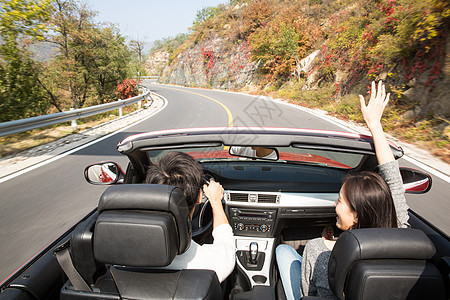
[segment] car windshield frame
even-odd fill
[[[147,155],[149,159],[152,163],[156,163],[165,154],[174,151],[178,151],[186,153],[194,157],[199,163],[208,162],[229,162],[252,161],[265,162],[269,161],[274,163],[287,164],[294,164],[315,165],[325,167],[343,169],[349,170],[357,168],[365,158],[365,154],[338,151],[326,150],[307,149],[298,147],[272,147],[278,150],[279,156],[279,160],[269,160],[262,158],[251,158],[233,155],[229,154],[229,150],[230,146],[200,147],[192,147],[192,145],[184,145],[187,147],[167,147],[155,149],[142,149]]]

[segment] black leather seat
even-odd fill
[[[126,299],[220,299],[222,295],[217,275],[212,270],[163,270],[154,268],[168,266],[178,254],[182,254],[189,248],[191,240],[191,226],[188,208],[182,192],[176,187],[164,185],[136,184],[110,186],[101,197],[98,208],[98,214],[93,231],[89,238],[72,238],[71,253],[76,249],[92,249],[92,254],[85,250],[83,255],[72,255],[75,266],[80,265],[79,259],[109,268],[102,276],[93,276],[103,268],[96,266],[84,267],[78,271],[85,278],[92,288],[92,292],[78,292],[69,283],[64,286],[61,295],[61,299],[71,299],[81,295],[85,298]],[[89,229],[89,224],[83,226]]]
[[[391,229],[370,228],[345,231],[338,239],[332,251],[328,267],[328,277],[330,288],[339,299],[445,299],[445,288],[442,276],[432,261],[435,255],[434,245],[422,231],[413,229],[389,228]],[[303,299],[318,299],[315,297],[303,297]]]

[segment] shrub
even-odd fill
[[[138,90],[137,83],[135,80],[131,79],[126,79],[119,83],[117,87],[116,92],[117,97],[121,99],[127,99],[138,95],[139,91]]]
[[[403,59],[422,52],[427,53],[433,47],[440,44],[443,39],[442,31],[450,16],[450,5],[444,1],[432,0],[419,1],[415,0],[382,0],[375,4],[369,0],[364,0],[353,6],[335,13],[331,20],[331,25],[328,29],[329,38],[322,50],[321,68],[341,69],[350,74],[347,85],[352,85],[361,79],[361,73],[368,79],[373,79],[391,66],[397,64]]]
[[[321,36],[316,24],[296,13],[297,7],[287,6],[272,17],[270,21],[265,21],[249,35],[248,40],[252,53],[252,57],[253,61],[261,61],[261,68],[262,72],[270,77],[271,81],[276,81],[282,83],[288,79],[294,71],[296,63],[310,53],[316,40]]]

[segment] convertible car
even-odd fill
[[[343,179],[350,173],[366,170],[377,170],[377,162],[371,137],[350,133],[289,128],[226,127],[183,129],[150,132],[130,136],[117,145],[117,150],[130,159],[125,171],[115,162],[109,161],[92,164],[86,167],[84,174],[89,183],[109,185],[99,200],[99,206],[1,285],[0,299],[281,299],[285,299],[274,254],[276,246],[282,243],[290,244],[301,253],[307,241],[322,236],[328,239],[331,235],[340,236],[332,252],[328,268],[330,287],[338,299],[449,299],[450,240],[448,236],[431,225],[413,211],[409,211],[410,229],[359,229],[342,232],[335,226],[336,216],[334,207]],[[212,211],[207,199],[197,206],[191,224],[182,193],[174,186],[143,184],[148,167],[169,151],[180,151],[190,154],[201,164],[206,182],[213,179],[224,186],[223,206],[234,234],[236,259],[235,269],[227,279],[220,284],[214,270],[169,270],[161,268],[170,264],[176,255],[184,252],[192,239],[201,244],[212,242]],[[405,190],[410,193],[425,193],[431,188],[431,176],[417,170],[401,168]],[[402,149],[394,144],[389,144],[397,160],[403,155]]]

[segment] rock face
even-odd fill
[[[162,51],[157,51],[157,52],[150,54],[148,59],[145,63],[145,68],[150,75],[155,76],[159,76],[164,68],[167,64],[168,63],[170,54],[168,52]]]
[[[222,89],[238,89],[251,84],[255,77],[258,64],[251,61],[251,54],[247,42],[242,42],[236,45],[217,37],[203,42],[196,45],[179,54],[174,63],[165,67],[161,77],[161,81],[170,84],[179,84],[189,86],[193,86],[210,87]]]
[[[203,87],[210,87],[220,89],[240,89],[246,86],[258,85],[258,70],[259,62],[251,62],[251,53],[248,44],[244,41],[236,44],[221,36],[217,35],[212,38],[206,39],[194,45],[179,53],[169,65],[169,53],[156,53],[152,55],[147,63],[147,67],[152,75],[161,75],[160,81],[164,83]],[[442,60],[440,75],[433,75],[431,65],[425,72],[417,74],[403,83],[402,97],[406,103],[410,103],[416,107],[413,116],[421,117],[431,114],[446,119],[450,119],[450,35],[446,39],[445,53],[446,57]],[[309,56],[297,62],[296,75],[306,78],[306,85],[302,88],[307,89],[316,88],[321,79],[314,70],[314,64],[320,60],[320,51],[316,50],[311,52]],[[398,80],[393,80],[387,72],[382,72],[377,79],[384,79],[388,84],[392,83],[400,85],[401,78],[405,78],[406,71],[400,68],[396,70]],[[347,75],[343,70],[335,70],[334,84],[339,85],[346,81]],[[429,79],[435,76],[431,85]]]
[[[438,51],[419,61],[427,67],[421,72],[417,72],[412,79],[407,82],[405,89],[402,93],[402,97],[408,102],[420,107],[420,113],[417,115],[417,107],[415,115],[421,117],[429,115],[435,115],[448,120],[450,117],[450,35],[448,35],[445,41],[445,45],[441,53]],[[404,75],[411,73],[404,70]],[[436,56],[440,56],[440,60],[435,59]],[[417,60],[410,63],[412,64],[417,63]]]

